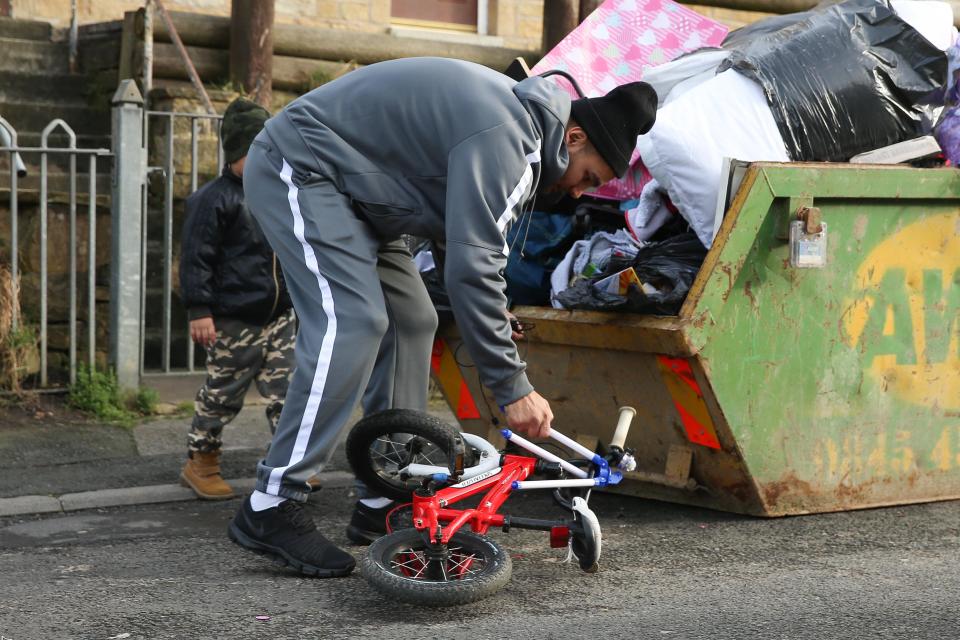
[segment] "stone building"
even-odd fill
[[[543,0],[467,0],[455,3],[441,0],[275,0],[276,23],[343,29],[360,32],[391,32],[401,35],[427,34],[431,37],[440,37],[441,30],[462,41],[516,49],[536,49],[540,48]],[[70,22],[71,0],[0,0],[0,15],[49,22],[56,27],[66,27]],[[110,21],[141,7],[145,3],[129,0],[77,0],[78,21],[82,24]],[[168,10],[226,16],[230,14],[231,0],[166,0],[164,4]]]

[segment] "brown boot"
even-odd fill
[[[180,475],[181,484],[192,489],[199,498],[210,500],[221,500],[233,498],[234,494],[233,490],[224,480],[221,475],[220,464],[220,451],[206,453],[200,452],[192,452]]]

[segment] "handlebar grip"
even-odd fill
[[[617,426],[610,445],[616,447],[623,449],[631,424],[633,418],[636,414],[636,410],[633,407],[625,406],[619,409],[619,416]]]

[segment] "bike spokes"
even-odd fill
[[[398,553],[396,559],[391,560],[391,567],[394,571],[403,576],[414,580],[421,579],[426,570],[427,566],[423,553],[410,550]]]
[[[428,440],[415,436],[411,437],[406,434],[392,434],[378,437],[370,448],[370,455],[371,461],[380,466],[383,471],[394,473],[412,463],[437,466],[446,466],[446,453],[438,446]]]
[[[399,550],[390,561],[390,566],[394,573],[413,580],[438,580],[447,581],[468,579],[483,572],[483,559],[474,553],[470,553],[461,547],[448,548],[443,559],[429,557],[427,550],[408,548]]]

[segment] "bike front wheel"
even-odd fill
[[[444,548],[437,548],[425,540],[423,534],[415,529],[404,529],[384,536],[373,542],[361,562],[361,574],[372,586],[389,597],[413,604],[429,606],[448,606],[472,603],[494,594],[509,581],[512,571],[511,558],[498,544],[486,537],[467,531],[458,531]]]

